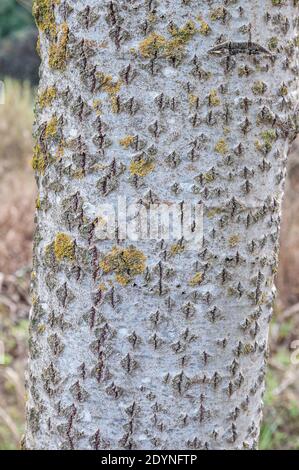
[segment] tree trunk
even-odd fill
[[[37,102],[36,145],[33,161],[39,192],[37,203],[37,228],[35,237],[28,392],[26,448],[34,449],[250,449],[257,446],[261,416],[267,342],[277,260],[280,213],[288,145],[296,133],[295,101],[298,0],[159,0],[36,0],[33,9],[40,33],[41,77]],[[204,204],[203,247],[195,249],[189,240],[150,239],[133,241],[123,238],[118,225],[115,239],[100,240],[97,234],[102,222],[100,204],[115,203],[119,194],[145,208],[152,203],[179,203],[183,220],[185,205],[191,201]]]

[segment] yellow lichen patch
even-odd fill
[[[132,246],[128,248],[113,247],[111,251],[107,254],[101,262],[100,266],[103,270],[105,274],[114,273],[117,281],[122,285],[126,285],[136,276],[143,273],[146,267],[145,265],[146,257],[141,251]]]
[[[120,109],[119,96],[112,95],[110,98],[111,109],[114,114],[115,112],[115,114],[120,112]]]
[[[170,248],[170,254],[173,256],[177,255],[183,252],[185,248],[181,243],[177,243],[173,245]]]
[[[198,96],[195,95],[190,93],[188,96],[189,100],[190,107],[197,107],[199,102],[199,100]]]
[[[57,134],[58,124],[58,120],[56,116],[53,116],[47,124],[46,126],[45,133],[45,137],[48,138],[52,138],[56,136]]]
[[[227,13],[227,11],[223,6],[219,6],[212,10],[210,17],[212,21],[220,20],[224,21],[226,17]]]
[[[35,204],[37,210],[38,210],[42,207],[41,206],[40,196],[37,196]]]
[[[110,96],[110,100],[111,108],[113,113],[118,113],[120,110],[119,102],[119,98],[118,94],[120,90],[122,85],[122,80],[114,81],[111,75],[107,75],[102,72],[98,72],[96,75],[100,83],[101,90],[106,93]]]
[[[44,324],[42,324],[38,326],[37,331],[38,334],[42,334],[44,333],[46,329],[46,325]]]
[[[203,273],[199,272],[198,272],[190,279],[189,284],[191,287],[195,287],[201,284],[203,280]]]
[[[216,143],[215,147],[215,151],[220,154],[223,155],[224,155],[228,152],[228,148],[226,140],[223,138]]]
[[[31,164],[32,164],[32,168],[38,172],[40,174],[44,174],[46,167],[46,161],[45,156],[42,151],[40,145],[37,144],[34,148],[34,152]]]
[[[41,59],[41,50],[40,37],[38,37],[36,45],[36,50],[37,54]]]
[[[157,20],[157,18],[156,14],[151,12],[152,13],[149,13],[148,17],[148,21],[151,23],[155,23]]]
[[[107,285],[106,287],[105,283],[100,283],[98,287],[99,290],[103,292],[107,291]]]
[[[83,178],[84,178],[85,174],[83,168],[82,170],[81,168],[76,170],[72,173],[72,177],[75,179],[79,180]]]
[[[229,238],[228,242],[230,247],[232,247],[232,248],[237,246],[240,240],[240,236],[238,235],[233,235]]]
[[[279,91],[279,95],[284,96],[286,96],[288,93],[288,87],[284,84],[280,87]]]
[[[208,99],[209,101],[209,105],[212,106],[219,106],[221,102],[219,96],[218,98],[217,90],[213,89],[210,92]]]
[[[208,171],[210,172],[207,172],[203,174],[203,178],[206,183],[209,183],[215,180],[215,173],[212,171]]]
[[[54,252],[56,260],[61,261],[64,259],[73,260],[74,258],[74,243],[70,236],[64,233],[58,233],[55,238],[54,243]]]
[[[191,39],[197,31],[195,25],[192,20],[187,22],[182,28],[172,27],[170,29],[170,34],[172,35],[173,39],[166,41],[165,48],[165,57],[171,59],[181,59],[182,55],[184,54],[184,50],[186,45]]]
[[[49,87],[40,93],[37,99],[37,101],[40,107],[43,108],[50,106],[56,97],[57,95],[57,91],[55,87]]]
[[[189,20],[181,29],[172,24],[169,28],[169,32],[172,37],[171,39],[167,39],[160,34],[153,32],[139,44],[139,51],[142,57],[152,59],[160,57],[171,59],[179,59],[183,53],[186,45],[197,31],[196,27],[193,21]]]
[[[193,21],[190,20],[186,22],[186,24],[181,28],[179,28],[175,26],[171,26],[169,29],[170,34],[175,38],[181,41],[181,43],[187,43],[193,36],[196,32],[196,27]]]
[[[56,37],[56,25],[54,11],[54,6],[59,4],[61,0],[34,0],[32,8],[33,15],[35,19],[37,25],[41,31],[51,35],[52,37]]]
[[[66,68],[67,54],[67,47],[69,35],[69,29],[67,24],[63,23],[60,27],[60,31],[58,32],[58,36],[57,40],[50,45],[49,52],[49,66],[54,69],[59,70],[63,70]]]
[[[247,77],[252,73],[252,69],[247,66],[249,65],[241,65],[238,69],[238,73],[239,77]]]
[[[197,18],[200,24],[200,28],[199,31],[201,35],[207,36],[211,31],[211,29],[207,22],[205,22],[200,16]]]
[[[139,50],[141,54],[144,58],[148,58],[152,59],[158,57],[159,55],[163,55],[167,41],[164,36],[161,35],[154,32],[153,32],[139,44]]]
[[[154,162],[142,158],[138,160],[134,160],[131,162],[129,170],[132,175],[143,177],[152,172],[155,166]]]
[[[134,143],[135,139],[136,138],[132,135],[128,135],[123,138],[119,140],[120,145],[126,149],[127,149]]]
[[[102,72],[98,72],[96,75],[100,83],[100,86],[103,91],[111,95],[115,95],[118,94],[121,88],[122,82],[121,80],[114,82],[112,77],[111,75],[107,75]]]
[[[243,345],[243,353],[246,355],[251,353],[254,352],[254,346],[252,344],[248,343]]]
[[[255,144],[255,147],[257,150],[262,152],[264,149],[264,148],[263,144],[259,141],[257,141],[259,140],[255,141],[254,146]]]
[[[207,217],[209,218],[212,218],[216,216],[217,215],[221,214],[222,210],[219,208],[214,208],[210,209],[207,213]]]
[[[262,81],[255,81],[252,87],[252,90],[254,94],[259,95],[264,94],[267,89],[267,85]]]
[[[55,154],[55,159],[57,160],[61,160],[62,156],[63,158],[64,152],[64,146],[65,142],[64,142],[59,145]]]
[[[101,113],[102,111],[102,101],[98,99],[97,99],[93,101],[92,105],[94,109],[96,112],[96,113],[98,117]]]

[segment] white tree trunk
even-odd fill
[[[298,0],[114,0],[35,0],[34,11],[40,31],[41,74],[36,127],[37,142],[33,161],[39,190],[33,281],[26,445],[30,449],[255,449],[259,437],[268,330],[273,296],[273,277],[276,271],[280,212],[288,144],[296,133],[295,96]],[[190,250],[186,241],[175,244],[165,239],[132,243],[127,240],[99,241],[96,236],[99,204],[114,203],[119,195],[126,195],[129,202],[182,202],[192,201],[204,203],[204,241],[201,250]]]

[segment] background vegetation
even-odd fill
[[[30,2],[13,0],[1,0],[0,7],[0,39],[15,34],[16,32],[24,29],[33,26],[33,21],[32,16],[30,13]]]
[[[31,0],[0,0],[0,79],[5,77],[6,103],[0,106],[0,319],[0,338],[5,344],[5,364],[0,366],[0,450],[17,448],[23,431],[25,395],[24,384],[24,372],[26,363],[28,328],[28,317],[30,305],[29,290],[36,190],[30,164],[33,144],[31,134],[33,119],[33,104],[38,72],[38,58],[35,52],[36,31],[29,11]],[[277,278],[278,296],[271,328],[270,365],[267,377],[267,390],[265,396],[265,409],[260,444],[260,449],[299,449],[299,365],[291,365],[292,342],[299,339],[299,150],[298,143],[290,155],[281,242],[280,270]]]
[[[8,75],[21,80],[28,80],[35,84],[38,82],[38,71],[39,59],[36,53],[36,47],[37,33],[31,13],[32,0],[0,0],[0,79]]]

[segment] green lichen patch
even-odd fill
[[[278,47],[278,38],[276,37],[271,37],[268,42],[268,46],[269,50],[273,51],[274,50]]]
[[[265,93],[267,89],[267,85],[262,81],[255,81],[252,87],[252,89],[253,93],[257,95],[261,95]]]
[[[267,130],[262,132],[261,135],[262,138],[264,142],[268,144],[272,144],[277,138],[277,135],[275,130],[273,129],[269,129]]]
[[[260,133],[262,141],[262,142],[258,140],[258,141],[255,142],[255,146],[258,150],[264,154],[266,154],[271,151],[273,143],[277,140],[277,134],[275,129],[269,129]]]
[[[72,260],[74,259],[75,251],[75,247],[74,243],[72,239],[69,235],[59,232],[56,236],[54,242],[54,251],[55,257],[57,261],[68,260]]]
[[[272,148],[273,143],[277,140],[277,134],[275,129],[268,129],[268,130],[261,132],[261,136],[262,142],[259,140],[256,141],[255,144],[256,149],[260,151],[262,154],[266,154],[270,152]]]
[[[128,248],[113,247],[111,251],[105,255],[103,259],[100,263],[101,268],[105,274],[111,273],[115,274],[116,281],[122,285],[126,285],[136,276],[143,273],[145,271],[146,265],[145,266],[146,257],[141,251],[132,246]]]
[[[69,29],[67,24],[64,23],[60,26],[57,38],[58,39],[51,43],[49,50],[49,65],[52,69],[59,70],[63,70],[66,68],[67,56],[67,47],[69,36]]]
[[[40,92],[39,97],[38,95],[37,101],[38,105],[43,109],[49,106],[50,106],[57,96],[57,91],[55,87],[49,87],[44,90],[45,91]]]

